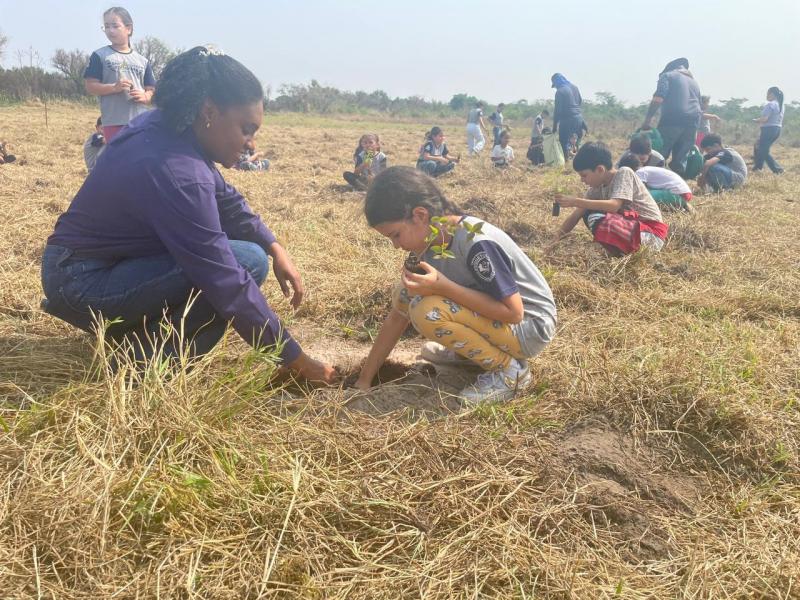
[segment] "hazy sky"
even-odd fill
[[[787,101],[800,98],[800,79],[797,62],[800,57],[800,0],[669,0],[662,3],[625,0],[518,1],[428,0],[329,1],[315,0],[184,1],[124,0],[134,19],[134,36],[153,35],[178,48],[213,42],[249,67],[276,91],[281,84],[318,81],[347,90],[384,90],[391,96],[419,95],[447,101],[454,93],[467,92],[493,102],[552,97],[548,76],[558,70],[579,86],[586,99],[598,91],[608,91],[631,104],[646,101],[652,95],[659,72],[672,57],[687,56],[703,92],[717,100],[741,96],[760,103],[768,87],[775,84],[785,90]],[[55,48],[93,50],[107,43],[101,29],[102,13],[111,3],[98,1],[0,0],[0,30],[11,38],[4,66],[14,66],[18,49],[36,48],[47,66]]]

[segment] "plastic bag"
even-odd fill
[[[563,167],[565,164],[565,160],[562,147],[557,134],[547,134],[543,136],[543,147],[544,161],[545,165]]]

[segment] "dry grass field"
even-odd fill
[[[670,214],[671,235],[664,252],[611,260],[598,254],[581,228],[549,252],[544,247],[557,228],[547,196],[557,180],[579,193],[577,175],[541,170],[495,171],[486,156],[465,161],[440,184],[468,211],[504,228],[524,247],[550,281],[559,309],[559,333],[549,349],[531,363],[535,382],[524,398],[464,411],[452,394],[473,373],[443,372],[438,377],[416,363],[419,340],[409,333],[396,351],[392,380],[366,395],[343,389],[308,389],[276,383],[270,361],[249,351],[235,335],[193,370],[169,376],[154,365],[144,373],[111,372],[92,338],[40,312],[40,259],[45,239],[85,177],[81,148],[98,111],[83,106],[51,105],[45,130],[43,106],[0,107],[1,134],[21,160],[0,167],[0,593],[5,598],[630,598],[798,598],[800,586],[800,151],[778,144],[777,155],[788,171],[783,177],[755,173],[744,190],[717,197],[697,197],[694,215]],[[274,164],[268,173],[225,172],[286,245],[304,276],[308,299],[294,316],[271,279],[263,289],[309,352],[351,371],[363,358],[384,314],[403,256],[364,224],[361,195],[345,188],[341,176],[361,132],[378,131],[391,164],[411,164],[428,123],[279,115],[269,116],[257,140]],[[444,123],[452,149],[464,149],[462,123]],[[512,144],[523,159],[528,128],[518,127]],[[618,152],[622,137],[606,139]]]

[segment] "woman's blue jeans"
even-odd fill
[[[765,126],[761,128],[759,140],[756,145],[754,161],[754,170],[761,170],[765,162],[773,173],[782,173],[783,169],[771,155],[770,150],[772,145],[780,136],[782,127],[777,126]]]
[[[177,357],[181,349],[180,331],[190,355],[201,355],[211,350],[224,334],[227,322],[219,316],[202,294],[196,295],[192,284],[170,254],[124,259],[81,258],[73,250],[50,244],[45,249],[42,265],[42,283],[46,299],[41,305],[45,311],[85,331],[92,332],[96,326],[96,319],[101,318],[108,323],[105,338],[119,342],[126,340],[133,342],[135,360],[141,360],[152,356],[156,340],[164,340],[164,355]],[[265,279],[269,268],[268,257],[261,247],[251,242],[231,240],[230,245],[238,262],[260,286]],[[165,340],[161,323],[164,318],[173,326],[174,334]]]

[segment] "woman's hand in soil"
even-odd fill
[[[421,261],[418,266],[425,271],[425,274],[416,274],[404,269],[401,279],[410,296],[418,295],[422,296],[441,295],[444,288],[449,280],[436,269],[426,262]]]
[[[285,297],[289,298],[291,294],[290,304],[295,310],[300,306],[305,292],[301,277],[288,254],[276,241],[270,248],[270,253],[273,259],[273,271],[278,282]]]
[[[303,352],[298,358],[287,366],[293,372],[299,375],[308,381],[314,383],[321,383],[329,385],[335,384],[339,376],[333,366],[311,358]]]

